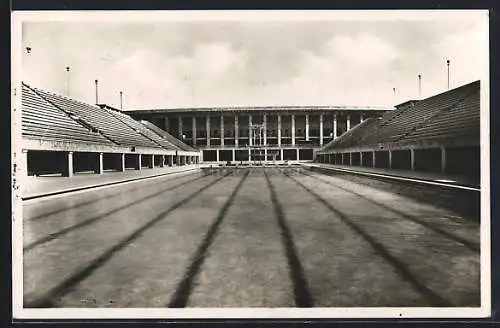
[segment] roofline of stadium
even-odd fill
[[[175,108],[151,109],[139,109],[123,110],[123,112],[130,113],[169,113],[192,112],[251,112],[274,111],[315,111],[319,110],[328,111],[337,111],[342,110],[347,111],[351,110],[358,111],[384,111],[393,110],[396,108],[392,106],[382,107],[384,106],[245,106],[234,106],[222,107],[218,106],[216,107],[197,107]]]

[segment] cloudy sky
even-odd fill
[[[22,80],[31,85],[66,95],[68,75],[64,68],[70,65],[69,88],[70,96],[93,104],[95,97],[94,80],[99,79],[99,102],[119,107],[119,90],[124,92],[124,109],[138,109],[180,107],[265,105],[360,105],[383,106],[418,98],[418,74],[422,74],[422,96],[429,96],[446,90],[447,71],[446,60],[451,59],[450,74],[452,88],[483,77],[485,39],[484,20],[478,20],[479,15],[464,16],[460,19],[404,20],[351,20],[347,19],[299,20],[286,19],[258,20],[217,19],[203,20],[167,20],[134,21],[125,19],[109,21],[25,21],[22,25]],[[26,47],[32,47],[29,54],[25,51]]]

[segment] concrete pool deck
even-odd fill
[[[20,184],[22,185],[21,194],[23,199],[28,199],[46,196],[61,193],[91,188],[125,182],[137,180],[190,171],[199,169],[199,165],[187,165],[183,166],[146,168],[139,170],[127,170],[123,172],[109,171],[105,171],[102,175],[91,173],[76,173],[72,178],[57,176],[29,176]]]
[[[379,174],[390,176],[407,178],[435,182],[441,182],[453,185],[470,186],[468,187],[478,188],[479,184],[477,180],[473,178],[461,175],[455,175],[432,172],[428,172],[405,170],[392,169],[374,168],[358,166],[341,165],[317,163],[305,163],[301,164],[307,167],[319,167],[329,169],[338,169],[355,172]]]

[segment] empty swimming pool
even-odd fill
[[[26,202],[23,207],[24,307],[341,307],[480,306],[479,223],[430,202],[420,201],[370,183],[361,183],[342,176],[329,176],[294,167],[213,168],[80,193]]]

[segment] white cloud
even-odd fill
[[[71,65],[71,96],[92,103],[94,99],[94,78],[100,80],[100,101],[119,106],[119,90],[124,91],[124,105],[126,109],[173,107],[243,105],[391,105],[418,96],[417,74],[423,73],[423,97],[446,90],[446,58],[451,59],[452,86],[470,82],[478,78],[483,60],[480,37],[484,30],[475,25],[460,25],[430,31],[425,25],[397,23],[398,30],[391,29],[361,28],[339,30],[342,24],[338,22],[333,27],[327,23],[313,27],[294,23],[278,31],[266,25],[256,30],[251,25],[241,25],[237,33],[230,33],[228,25],[211,34],[202,23],[183,34],[182,28],[156,28],[156,32],[135,26],[118,27],[109,35],[101,35],[106,28],[87,26],[77,29],[34,25],[27,29],[23,41],[34,49],[30,59],[25,62],[25,78],[35,86],[63,93],[66,79],[64,66]],[[83,51],[74,44],[77,37],[85,47]],[[411,38],[414,33],[419,36],[417,47]],[[392,89],[397,86],[399,98],[395,98]]]
[[[326,43],[324,49],[326,53],[336,59],[341,60],[347,63],[358,66],[366,67],[384,64],[393,60],[397,57],[397,50],[388,42],[377,36],[370,34],[365,33],[352,37],[345,35],[338,35]]]

